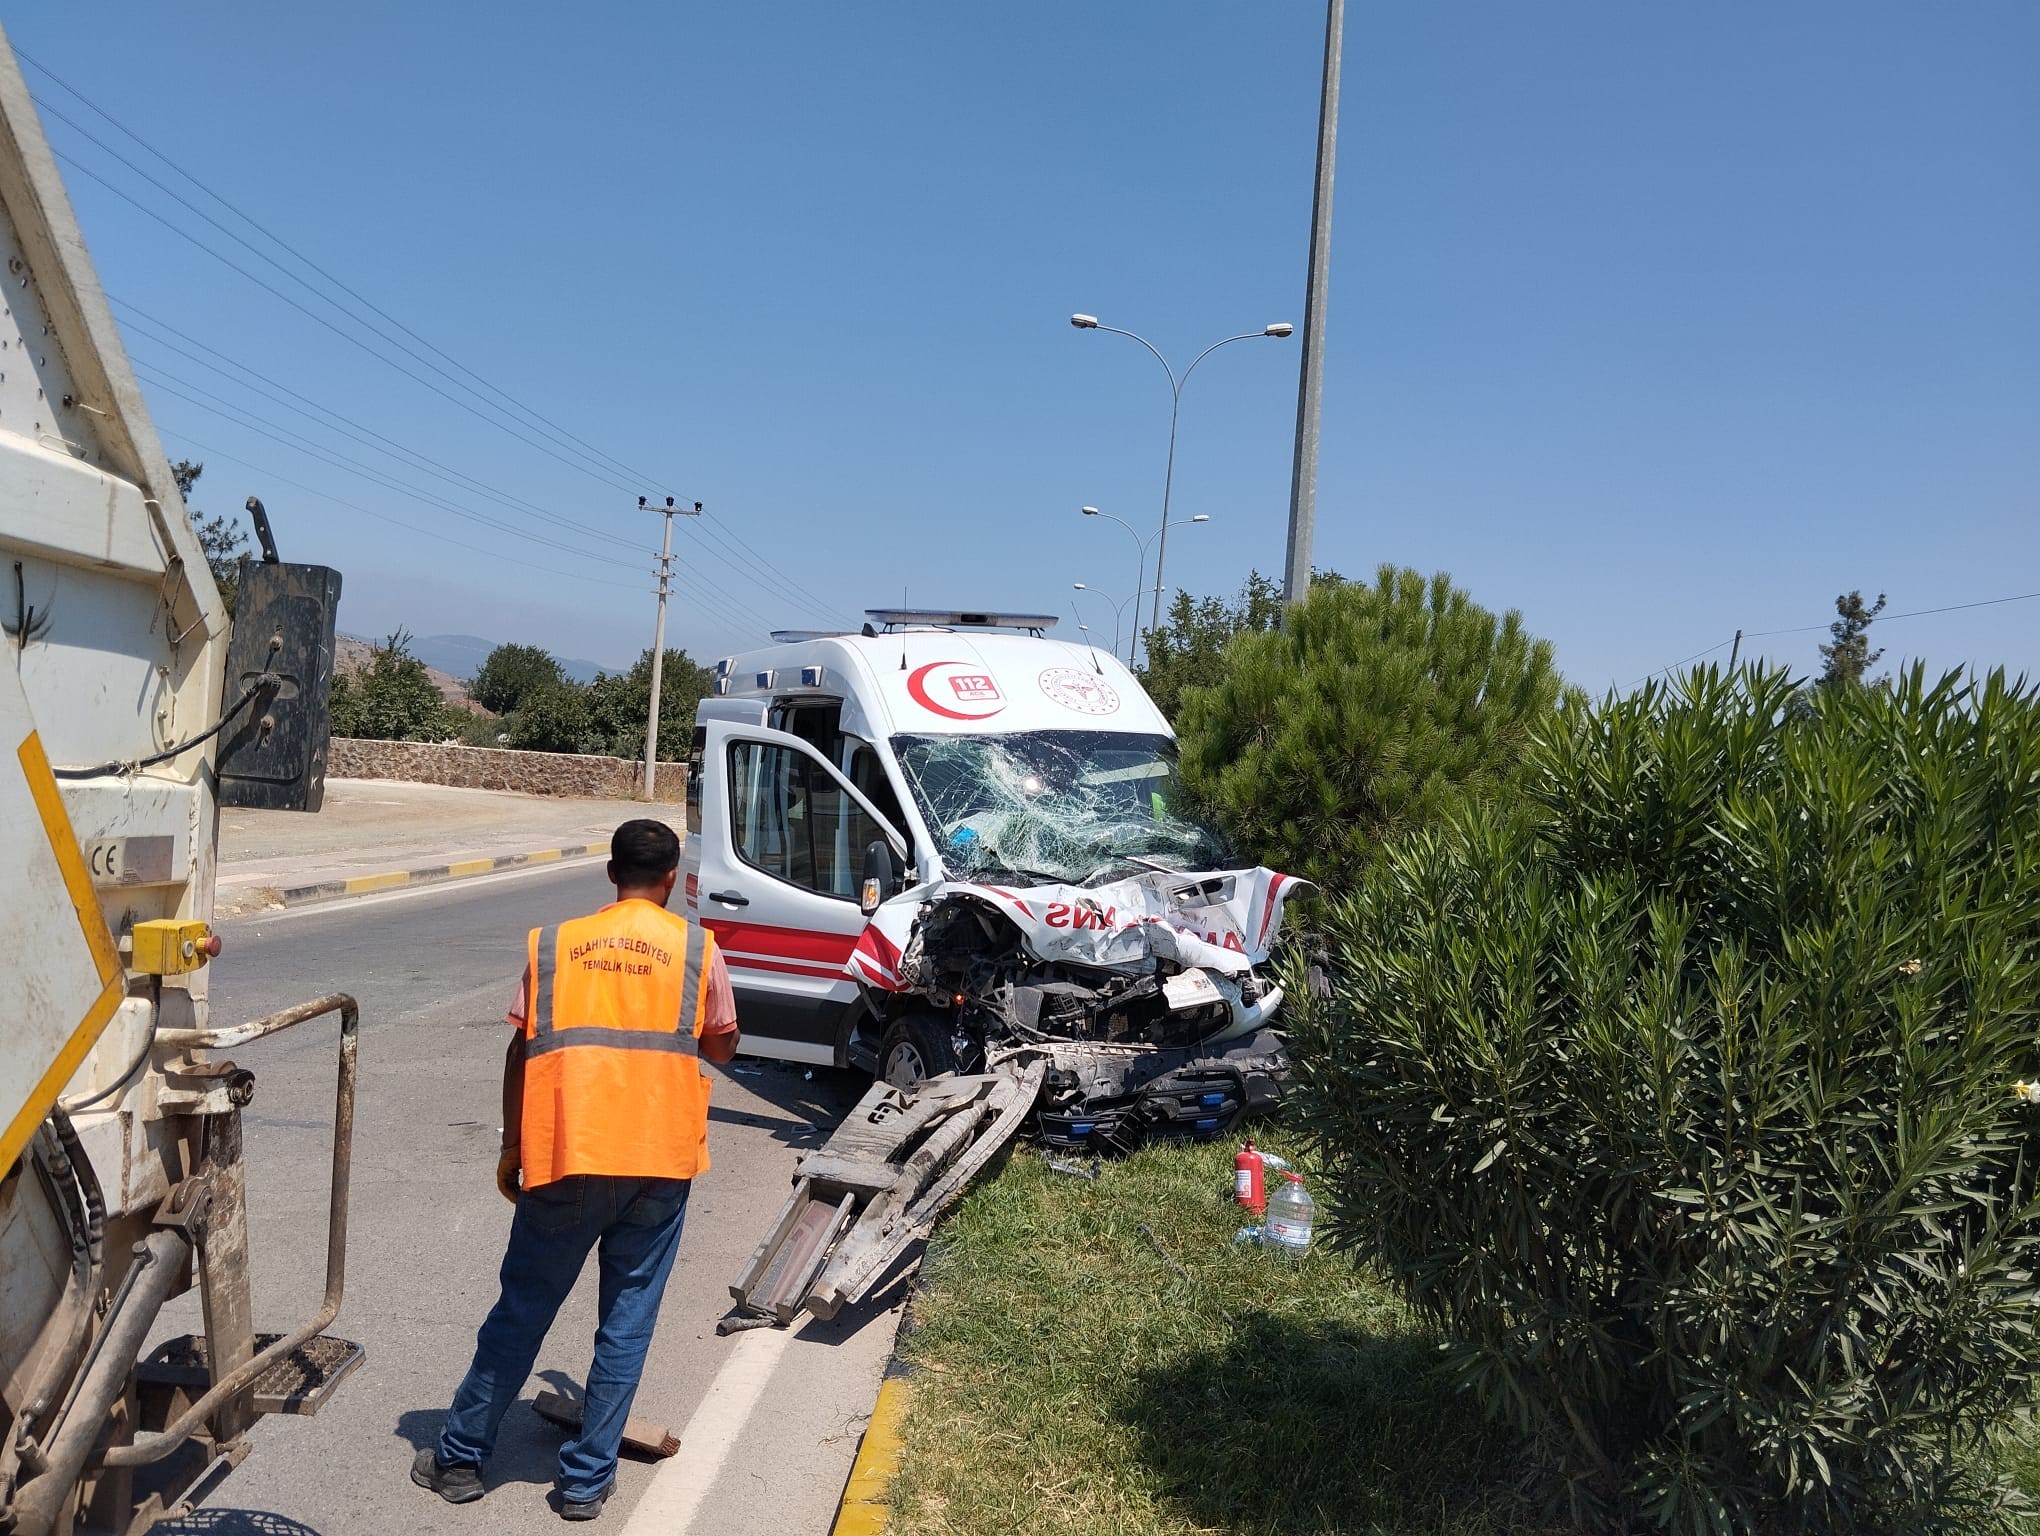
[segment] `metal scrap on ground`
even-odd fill
[[[730,1289],[741,1310],[789,1325],[802,1310],[826,1320],[864,1298],[1000,1150],[1018,1134],[1040,1093],[1047,1062],[1039,1057],[986,1074],[937,1078],[904,1090],[879,1081],[865,1094],[824,1146],[803,1156],[796,1168],[794,1189],[743,1273]]]

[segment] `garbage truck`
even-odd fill
[[[357,1347],[326,1332],[342,1302],[358,1017],[352,997],[336,991],[262,1019],[221,1023],[209,1008],[209,976],[222,946],[211,926],[219,811],[224,805],[315,811],[322,798],[338,573],[283,561],[255,502],[262,557],[241,563],[231,618],[158,442],[13,52],[0,32],[0,798],[0,915],[12,940],[0,976],[0,1532],[29,1536],[138,1532],[189,1503],[249,1450],[248,1429],[260,1413],[315,1411],[362,1357]],[[253,1318],[242,1115],[259,1084],[232,1052],[291,1027],[327,1029],[334,1041],[335,1093],[325,1287],[272,1332]],[[196,1288],[203,1331],[165,1340],[157,1325],[166,1301]]]

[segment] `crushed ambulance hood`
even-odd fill
[[[872,916],[845,967],[854,977],[885,991],[909,990],[899,973],[901,958],[923,909],[952,896],[973,897],[1012,920],[1037,959],[1142,974],[1158,959],[1235,976],[1268,959],[1286,899],[1310,883],[1263,868],[1197,873],[1154,871],[1096,888],[1051,884],[1014,889],[947,880],[908,891],[881,906]]]

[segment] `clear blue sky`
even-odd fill
[[[471,632],[620,664],[650,641],[656,520],[633,509],[637,491],[700,500],[739,554],[686,527],[673,641],[712,658],[777,627],[845,618],[877,603],[1069,609],[1070,583],[1129,593],[1136,553],[1125,532],[1077,515],[1090,502],[1148,529],[1158,517],[1169,398],[1161,370],[1129,340],[1068,327],[1077,309],[1145,334],[1178,362],[1227,333],[1301,319],[1323,13],[1315,3],[780,4],[769,6],[29,3],[6,17],[15,45],[443,353],[629,470],[574,468],[426,390],[67,167],[87,237],[128,331],[170,451],[206,461],[201,509],[265,498],[287,555],[343,568],[345,629]],[[1888,591],[1893,613],[2040,591],[2040,5],[2005,3],[1354,3],[1348,25],[1321,477],[1319,564],[1356,574],[1386,561],[1448,571],[1486,605],[1519,608],[1574,681],[1598,692],[1747,630],[1825,624],[1838,590]],[[1247,341],[1210,357],[1185,390],[1175,512],[1213,520],[1171,536],[1168,583],[1207,593],[1282,567],[1299,341]],[[2040,600],[1888,624],[1889,655],[2040,670]],[[57,147],[342,328],[356,328],[59,121],[47,122]],[[348,440],[178,353],[167,326],[360,425],[376,448]],[[29,65],[37,94],[231,227],[244,227]],[[381,485],[215,414],[200,388],[396,481]],[[378,452],[384,439],[492,490],[456,487]],[[1811,668],[1819,631],[1747,646]],[[417,489],[511,525],[508,536],[420,500]]]

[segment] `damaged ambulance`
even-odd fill
[[[1051,638],[1053,616],[873,609],[860,633],[775,632],[772,647],[721,661],[690,741],[686,909],[716,934],[736,993],[746,1054],[868,1070],[902,1089],[940,1073],[997,1071],[1003,1063],[1042,1061],[1045,1074],[1032,1126],[1049,1144],[1124,1150],[1153,1135],[1215,1136],[1278,1097],[1286,1058],[1271,1024],[1283,995],[1265,969],[1284,903],[1303,883],[1265,869],[1235,869],[1222,841],[1181,806],[1172,731],[1129,671],[1108,653]]]

